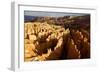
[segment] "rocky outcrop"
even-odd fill
[[[82,59],[86,58],[90,58],[90,42],[89,38],[90,38],[88,34],[87,35],[87,31],[83,30],[82,31],[80,30],[76,30],[72,29],[74,30],[70,30],[70,37],[68,37],[67,44],[67,48],[66,46],[67,50],[67,57],[68,59],[72,59],[77,58],[75,59],[81,58]]]
[[[25,41],[24,43],[25,51],[25,61],[34,60],[48,60],[59,59],[61,55],[63,47],[64,42],[63,37],[69,35],[70,32],[69,29],[66,29],[66,31],[63,27],[54,25],[50,25],[46,23],[34,22],[36,23],[25,23],[25,39],[24,37]]]
[[[24,60],[27,61],[40,61],[51,60],[55,60],[72,59],[83,59],[90,58],[90,20],[89,16],[83,16],[73,17],[69,16],[67,17],[61,17],[57,18],[49,17],[42,17],[37,20],[33,22],[25,22],[24,32]]]

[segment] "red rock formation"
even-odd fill
[[[57,17],[41,17],[34,20],[36,21],[32,22],[25,22],[24,44],[24,50],[25,48],[24,54],[25,52],[24,57],[25,61],[37,61],[54,60],[71,59],[83,59],[90,58],[90,16],[86,15],[88,16],[75,16],[61,17],[55,18]]]

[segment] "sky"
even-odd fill
[[[85,15],[87,14],[79,13],[70,13],[58,12],[48,12],[36,11],[24,11],[24,15],[27,16],[50,16],[55,17],[68,16],[80,16]]]

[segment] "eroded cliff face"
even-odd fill
[[[90,33],[89,29],[90,29],[89,25],[83,26],[85,27],[80,26],[81,23],[84,24],[89,24],[89,20],[87,20],[85,19],[89,17],[79,17],[81,18],[75,17],[64,17],[63,21],[67,23],[62,23],[62,25],[61,24],[57,24],[59,22],[57,21],[56,22],[57,23],[52,23],[56,21],[52,18],[53,21],[49,22],[48,23],[49,19],[51,20],[49,17],[47,22],[46,18],[44,21],[40,22],[38,18],[38,20],[34,22],[25,22],[24,33],[25,31],[24,36],[24,60],[27,61],[40,61],[51,60],[55,60],[72,59],[79,59],[90,58],[90,36],[89,32]],[[58,19],[61,20],[63,18]],[[60,22],[60,23],[62,22],[58,21]],[[77,25],[75,25],[76,23]],[[66,28],[65,26],[66,24]],[[77,26],[78,24],[79,26]]]

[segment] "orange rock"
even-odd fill
[[[69,39],[67,43],[68,43],[67,46],[66,50],[67,48],[67,58],[70,59],[79,59],[80,57],[80,51],[78,50],[76,45],[75,45],[73,40],[71,39]]]

